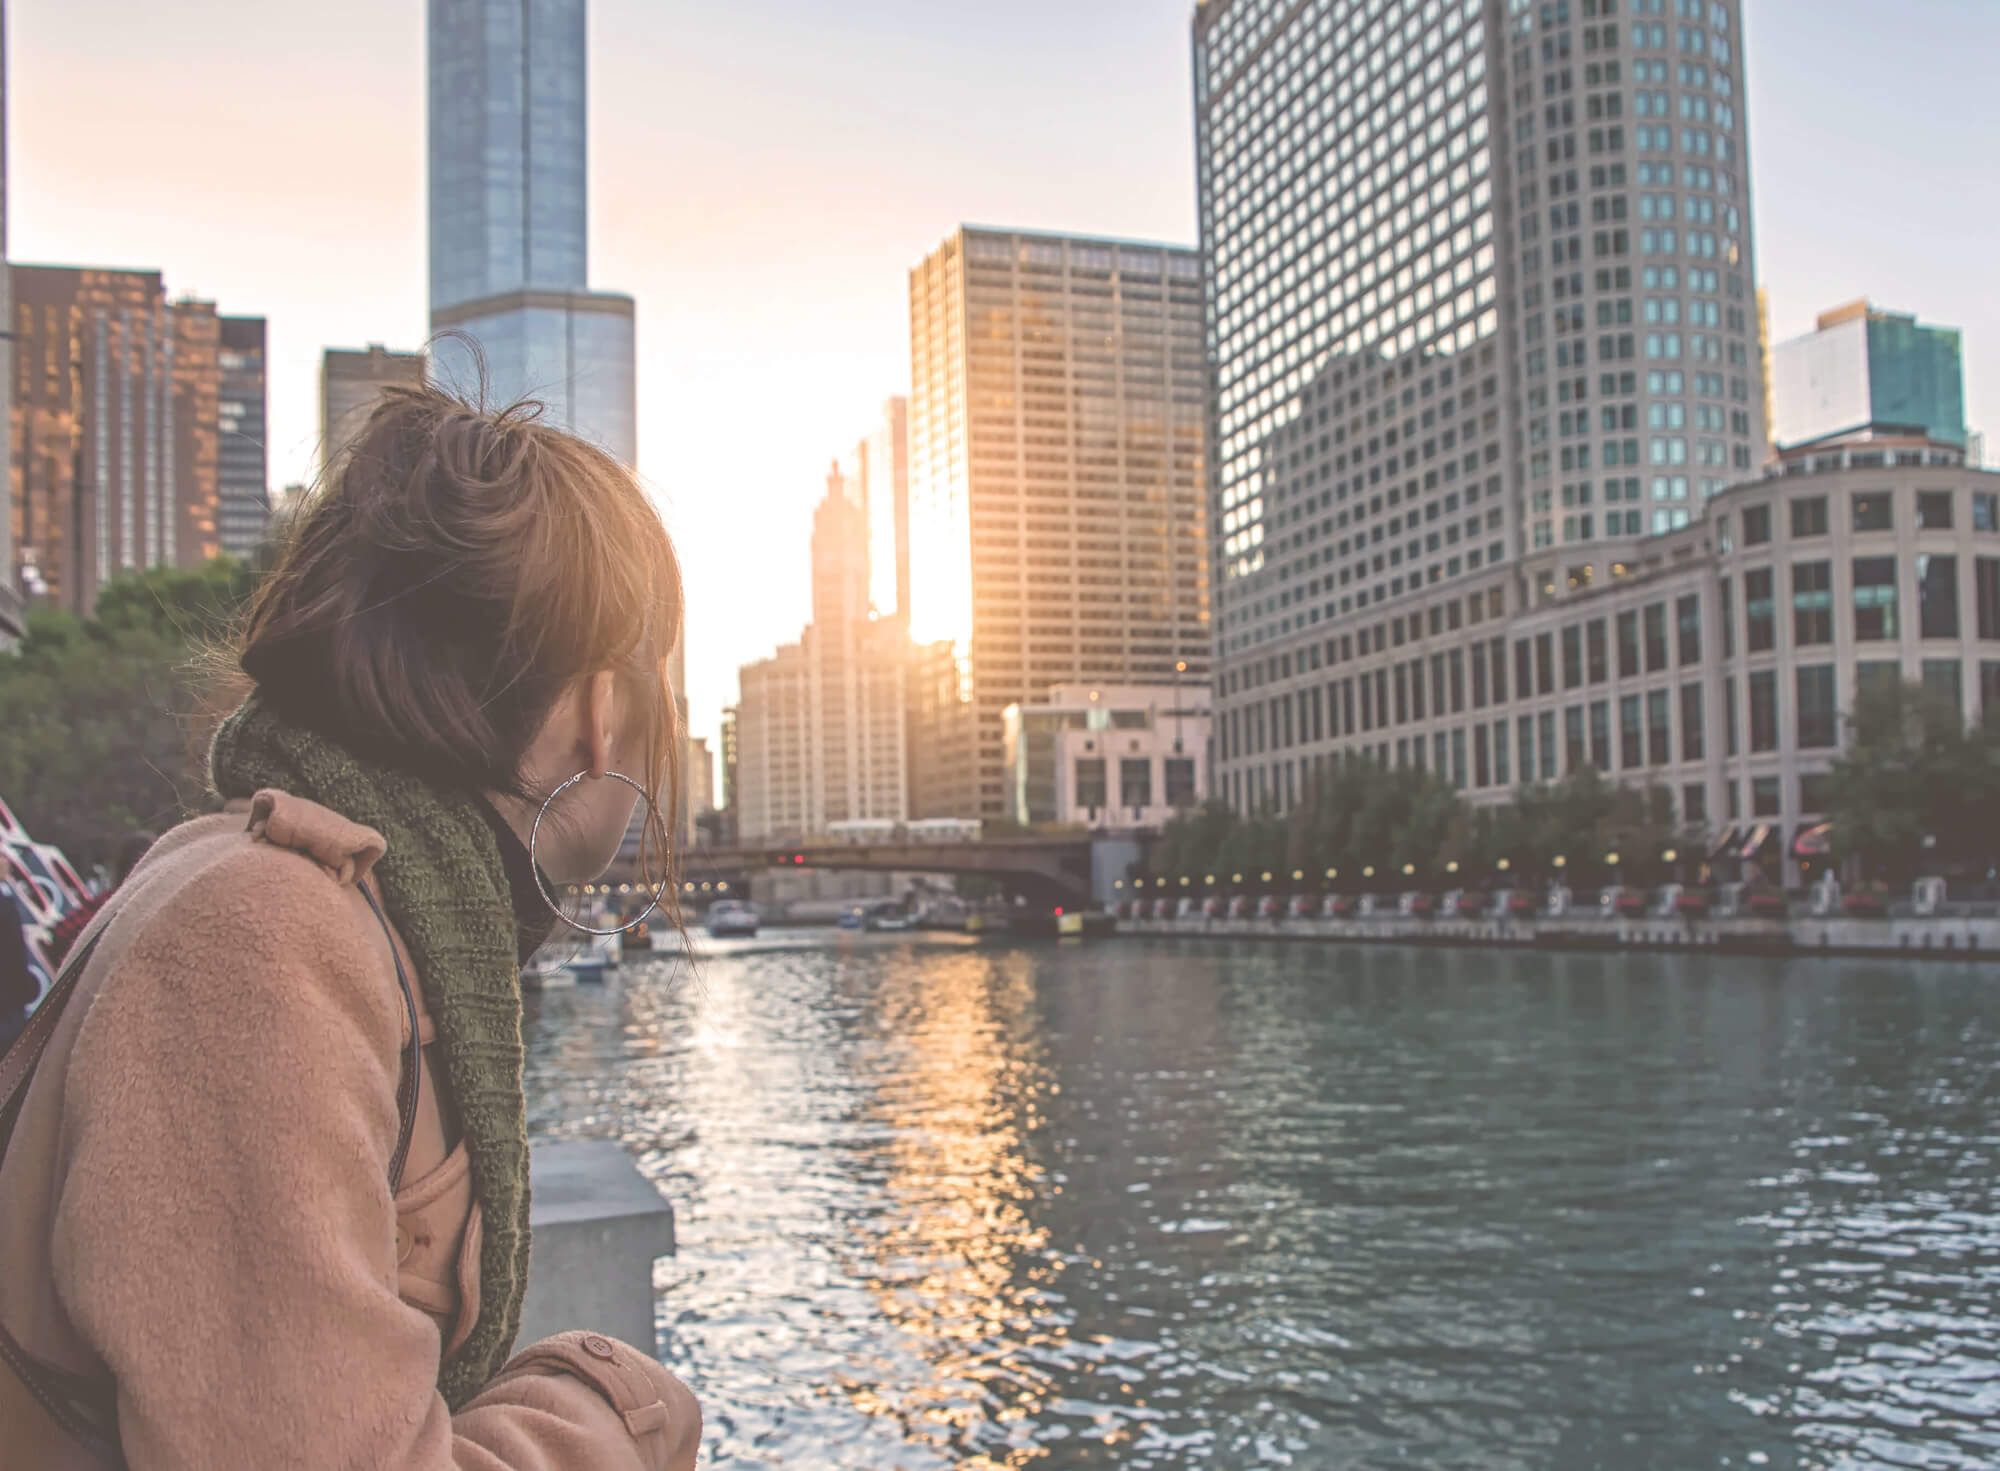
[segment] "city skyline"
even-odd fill
[[[903,277],[961,219],[1194,243],[1186,4],[1121,3],[1080,18],[1048,6],[911,24],[907,6],[868,4],[833,19],[788,2],[680,18],[669,28],[632,0],[599,0],[591,19],[592,274],[639,298],[641,463],[684,546],[697,638],[690,680],[696,731],[712,731],[738,665],[787,639],[802,622],[809,519],[824,456],[887,395],[908,387]],[[14,258],[157,266],[176,285],[271,319],[272,485],[301,477],[314,458],[320,348],[375,340],[412,348],[424,337],[423,7],[386,0],[352,6],[340,17],[271,17],[219,0],[158,15],[99,0],[11,11]],[[1982,217],[2000,208],[1960,167],[1995,106],[1975,85],[1980,26],[2000,41],[2000,17],[1943,5],[1883,35],[1866,6],[1766,0],[1747,6],[1759,276],[1771,295],[1774,339],[1808,331],[1817,313],[1860,294],[1965,331],[1970,428],[2000,424],[2000,312],[1976,288]],[[1882,201],[1888,184],[1903,198],[1949,199],[1959,230],[1922,231]],[[935,106],[969,97],[953,116],[1009,115],[1009,129],[920,128]],[[1840,82],[1842,58],[1867,50],[1883,84],[1860,93]],[[1916,118],[1899,105],[1919,79],[1936,102]],[[748,580],[740,566],[745,522],[761,530]],[[1009,107],[1029,58],[1035,107]],[[1916,43],[1948,26],[1958,42],[1943,54]],[[124,141],[140,126],[165,147],[138,154]],[[94,108],[75,108],[75,77],[93,77]],[[1108,144],[1099,155],[1059,143],[1077,132]],[[1060,17],[1067,46],[1051,55],[1043,38]],[[242,121],[254,110],[263,146],[246,144]],[[245,207],[269,217],[269,230],[244,229]]]

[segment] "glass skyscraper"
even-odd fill
[[[434,344],[432,372],[441,382],[498,404],[529,396],[547,404],[554,421],[603,446],[628,465],[637,461],[633,302],[627,296],[589,291],[587,283],[586,0],[429,0],[430,290]]]
[[[1297,802],[1326,761],[1348,754],[1419,766],[1465,744],[1458,704],[1423,700],[1423,670],[1460,668],[1513,621],[1638,575],[1652,538],[1698,521],[1702,505],[1761,460],[1764,441],[1737,4],[1711,0],[1203,0],[1192,23],[1210,386],[1217,682],[1216,791],[1242,810]],[[1329,666],[1370,692],[1365,721],[1325,717]]]
[[[1794,447],[1857,434],[1916,434],[1944,443],[1966,446],[1961,336],[1957,329],[1919,324],[1913,315],[1878,310],[1863,300],[1820,314],[1813,333],[1777,346],[1773,358],[1775,415],[1774,438],[1781,447]]]

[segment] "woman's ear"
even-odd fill
[[[612,671],[602,670],[588,677],[584,701],[586,724],[587,764],[591,777],[600,778],[609,770],[616,719],[616,677]]]

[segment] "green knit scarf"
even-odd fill
[[[475,1195],[483,1214],[480,1314],[469,1339],[440,1365],[438,1388],[455,1409],[471,1398],[505,1364],[518,1331],[529,1262],[529,1178],[523,1085],[524,1060],[516,924],[499,849],[476,793],[448,791],[409,774],[359,759],[332,741],[283,720],[254,694],[219,727],[211,751],[211,780],[224,799],[247,798],[269,787],[316,802],[383,835],[388,848],[373,870],[382,903],[411,955],[442,1052],[445,1079],[462,1124]]]

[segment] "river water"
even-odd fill
[[[1057,948],[822,932],[711,946],[696,968],[660,956],[610,982],[528,999],[530,1131],[621,1139],[679,1208],[680,1254],[661,1266],[661,1353],[705,1403],[705,1467],[859,1471],[989,1468],[2000,1466],[2000,971],[1990,966],[1126,940]]]

